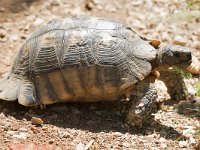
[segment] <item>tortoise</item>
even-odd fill
[[[188,67],[191,63],[191,54],[190,49],[176,45],[170,45],[162,46],[158,40],[150,39],[143,35],[135,31],[125,24],[120,22],[103,18],[91,17],[71,17],[73,18],[56,19],[49,22],[42,26],[31,35],[21,47],[15,59],[11,70],[0,82],[0,99],[8,101],[13,101],[18,100],[18,103],[27,106],[47,105],[59,102],[86,102],[109,101],[118,101],[122,99],[127,99],[128,103],[126,110],[126,122],[132,126],[140,126],[157,109],[156,101],[157,97],[157,92],[154,87],[154,82],[156,78],[155,70],[168,70],[169,67],[174,66]]]

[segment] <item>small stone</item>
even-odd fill
[[[4,12],[5,10],[5,8],[4,7],[0,7],[0,12]]]
[[[174,107],[173,106],[169,106],[169,110],[167,111],[173,111],[174,109]]]
[[[188,144],[188,141],[179,141],[179,146],[182,148],[186,148]]]
[[[16,131],[8,131],[7,134],[12,135],[16,134]]]
[[[195,49],[200,49],[200,42],[198,41],[194,41],[192,45]]]
[[[26,137],[30,136],[26,133],[22,132],[18,133],[20,134],[16,134],[12,136],[13,138],[24,139],[24,140],[28,138]]]
[[[24,128],[19,128],[19,131],[22,132],[28,132],[28,129]]]
[[[20,38],[19,37],[17,34],[13,34],[15,35],[11,35],[10,38],[11,40],[16,41]]]
[[[192,144],[196,144],[197,143],[195,139],[191,136],[189,138],[189,143]]]
[[[163,111],[168,111],[169,110],[169,106],[167,105],[162,105],[164,104],[160,105],[160,109]]]
[[[38,26],[42,24],[43,22],[44,24],[44,20],[39,18],[36,18],[36,19],[33,23],[34,26]]]
[[[58,134],[59,138],[66,138],[70,137],[70,133],[66,131],[59,131],[58,129]]]
[[[31,121],[33,124],[37,124],[40,125],[44,123],[44,122],[41,118],[33,117],[32,116]]]
[[[5,38],[6,34],[6,33],[2,31],[1,33],[0,31],[0,37],[1,39]]]
[[[49,146],[43,145],[38,145],[34,143],[21,143],[23,144],[19,143],[14,143],[10,145],[9,148],[9,149],[16,150],[52,150],[53,148]]]
[[[186,129],[182,131],[182,134],[185,136],[187,136],[191,134],[195,134],[195,131],[193,126],[186,126]]]
[[[23,34],[23,36],[22,34],[20,38],[22,39],[26,39],[26,35]]]
[[[31,129],[33,132],[40,132],[40,129],[34,126],[32,126]]]
[[[76,150],[84,150],[85,149],[85,145],[83,143],[80,143],[76,146]]]
[[[162,137],[158,140],[162,143],[166,141],[166,139]]]
[[[48,141],[49,144],[53,144],[54,142],[52,139]]]
[[[174,39],[174,44],[181,45],[181,46],[185,46],[187,42],[187,40],[181,36],[176,36]]]
[[[42,130],[44,131],[48,131],[49,128],[47,127],[43,127]]]
[[[53,6],[57,6],[61,5],[61,2],[59,0],[55,0],[51,2],[52,7]]]
[[[161,148],[165,149],[166,147],[167,149],[167,144],[163,143],[161,144]]]
[[[119,137],[123,135],[122,133],[118,132],[114,132],[113,131],[112,136]]]

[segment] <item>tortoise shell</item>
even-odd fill
[[[43,104],[50,104],[58,102],[64,102],[83,101],[92,102],[105,100],[113,101],[125,96],[127,90],[133,87],[138,82],[142,80],[149,75],[152,69],[150,62],[156,58],[156,50],[148,39],[138,34],[125,24],[115,21],[101,18],[91,17],[74,17],[72,18],[53,20],[47,23],[34,32],[26,41],[22,46],[14,61],[11,71],[5,78],[0,81],[0,99],[11,101],[18,100],[20,104],[28,106]]]

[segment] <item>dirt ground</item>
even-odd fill
[[[9,149],[21,149],[15,144],[22,143],[21,147],[26,146],[35,146],[27,143],[36,143],[35,148],[61,150],[59,149],[93,150],[106,149],[113,150],[120,149],[129,150],[143,149],[148,150],[171,149],[175,150],[184,149],[200,149],[199,142],[200,138],[196,131],[200,126],[199,114],[194,114],[186,112],[186,114],[178,114],[173,105],[167,107],[155,114],[155,120],[148,125],[140,129],[133,129],[124,123],[123,118],[113,103],[73,104],[59,104],[48,106],[43,110],[24,107],[15,102],[8,102],[0,101],[0,150]],[[152,38],[161,40],[164,44],[169,43],[173,43],[183,45],[192,48],[192,53],[196,61],[195,65],[200,67],[200,6],[199,1],[195,0],[187,1],[183,0],[177,1],[170,0],[166,1],[160,0],[117,0],[113,1],[107,0],[48,0],[44,1],[40,0],[0,0],[0,76],[7,72],[11,67],[13,59],[22,44],[32,31],[34,31],[40,25],[45,22],[55,18],[61,18],[79,15],[98,16],[118,20],[125,22],[134,29]],[[190,92],[195,92],[193,84],[200,82],[200,77],[197,75],[192,78],[185,80],[188,88]],[[160,81],[157,81],[160,99],[167,99],[166,88]],[[36,117],[36,122],[44,121],[42,125],[35,125],[32,117]]]

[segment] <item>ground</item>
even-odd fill
[[[185,114],[178,114],[173,105],[164,107],[159,112],[155,114],[155,120],[149,125],[140,129],[134,129],[125,124],[121,115],[113,103],[58,104],[49,106],[45,109],[36,109],[22,106],[16,103],[0,101],[0,149],[10,149],[8,148],[19,149],[16,144],[21,143],[25,146],[31,146],[27,143],[34,143],[44,149],[75,149],[79,150],[86,149],[94,150],[103,149],[149,149],[153,150],[162,149],[198,149],[199,137],[193,132],[200,127],[199,113],[195,115],[189,112]],[[169,43],[173,43],[178,44],[192,48],[192,53],[198,63],[200,56],[200,11],[199,2],[194,0],[188,1],[182,0],[178,1],[148,0],[144,1],[140,0],[117,0],[113,1],[101,0],[67,0],[50,0],[46,1],[36,0],[0,0],[0,7],[0,76],[8,72],[12,64],[13,58],[17,53],[21,45],[32,31],[33,31],[44,22],[56,18],[70,17],[76,15],[84,15],[105,17],[126,22],[129,26],[142,33],[152,38],[161,40],[164,44]],[[200,81],[199,76],[197,75],[192,78],[185,81],[190,92],[194,92],[193,85]],[[166,89],[160,81],[157,81],[160,99],[167,99]],[[34,123],[42,123],[42,125],[35,125]]]

